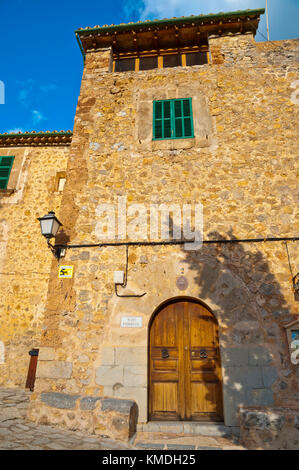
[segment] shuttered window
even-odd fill
[[[0,156],[0,189],[7,189],[8,182],[10,174],[14,159],[14,156]]]
[[[194,137],[193,127],[192,104],[192,98],[186,98],[182,99],[166,100],[153,101],[153,140],[166,139],[190,138]]]
[[[181,66],[182,64],[182,62],[181,55],[177,54],[171,54],[169,55],[163,56],[163,67],[165,68],[170,67],[174,67]]]
[[[154,57],[140,57],[139,70],[147,70],[154,69],[158,67],[158,57],[156,56],[152,56]]]
[[[186,56],[186,65],[189,66],[199,65],[203,65],[208,63],[207,54],[207,52],[198,52],[194,53],[187,53]]]
[[[133,58],[128,58],[124,59],[120,59],[115,61],[115,72],[121,72],[130,71],[134,71],[135,69],[135,59]]]

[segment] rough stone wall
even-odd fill
[[[52,209],[58,213],[61,201],[62,194],[57,191],[56,173],[60,171],[65,171],[69,149],[68,147],[23,147],[9,148],[1,147],[0,152],[1,156],[10,155],[15,156],[7,191],[0,191],[0,341],[3,349],[2,360],[0,360],[0,385],[25,387],[25,383],[30,359],[28,353],[30,349],[39,343],[39,338],[43,330],[44,308],[47,295],[49,274],[53,260],[53,256],[48,249],[45,241],[40,233],[40,227],[37,218],[43,215]]]
[[[294,94],[298,78],[294,50],[297,41],[278,43],[275,52],[272,44],[255,44],[250,36],[211,39],[212,63],[208,65],[141,72],[109,73],[108,51],[87,54],[67,172],[67,182],[59,215],[71,244],[98,243],[99,207],[101,203],[117,204],[119,195],[127,198],[127,204],[142,203],[149,207],[150,203],[202,203],[204,207],[204,239],[223,238],[291,237],[298,233],[295,197],[296,190],[297,140],[296,123],[299,115]],[[44,326],[40,344],[45,358],[39,358],[36,392],[53,391],[99,396],[103,395],[135,399],[139,406],[139,421],[147,420],[147,354],[148,326],[154,310],[167,299],[183,295],[200,299],[212,309],[219,320],[225,423],[230,426],[238,426],[237,409],[240,404],[263,406],[296,404],[298,400],[298,380],[295,367],[290,361],[284,325],[298,316],[298,306],[294,297],[286,247],[283,242],[205,245],[200,251],[186,252],[179,246],[130,248],[127,288],[120,293],[147,294],[139,298],[119,298],[114,293],[113,272],[125,268],[125,247],[69,249],[61,264],[73,264],[75,277],[58,281],[56,264],[52,267]],[[152,99],[192,97],[195,107],[195,139],[152,142]],[[120,328],[121,316],[142,317],[142,328]],[[298,267],[298,250],[295,242],[288,242],[288,248],[293,271]],[[182,292],[176,285],[177,276],[183,273],[189,284]]]
[[[136,433],[138,416],[138,408],[136,404],[133,400],[126,400],[111,398],[95,397],[89,396],[71,395],[54,392],[44,393],[39,395],[35,393],[30,407],[28,416],[30,420],[40,424],[56,424],[72,430],[80,430],[92,434],[104,435],[119,440],[129,440]]]
[[[299,446],[299,421],[298,408],[285,407],[283,408],[266,408],[262,409],[253,407],[240,408],[240,435],[242,444],[248,449],[285,450],[298,450]]]

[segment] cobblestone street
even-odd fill
[[[69,431],[46,425],[37,425],[25,419],[26,411],[29,401],[30,393],[23,390],[9,389],[0,389],[0,450],[124,450],[133,449],[132,446],[97,436],[89,436],[77,431]]]
[[[217,437],[195,436],[185,436],[173,434],[168,435],[159,433],[137,433],[132,440],[133,445],[120,442],[104,437],[90,435],[77,431],[70,431],[47,425],[38,425],[26,420],[26,412],[30,397],[30,392],[18,389],[0,389],[0,450],[144,450],[148,449],[153,450],[241,450],[245,448],[236,444],[232,439]]]

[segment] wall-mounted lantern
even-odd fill
[[[49,211],[49,213],[42,217],[37,219],[40,221],[40,226],[42,235],[47,239],[48,247],[49,247],[56,258],[59,259],[62,255],[60,247],[53,246],[50,242],[50,239],[55,237],[58,232],[58,231],[62,225],[61,223],[55,215],[55,211]]]

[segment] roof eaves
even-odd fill
[[[49,136],[61,136],[65,135],[68,136],[73,134],[73,132],[69,130],[67,131],[47,131],[39,132],[33,131],[29,132],[29,131],[24,132],[12,133],[0,133],[0,138],[15,137],[30,137],[40,136],[44,137]]]
[[[240,10],[232,12],[221,12],[216,14],[200,15],[194,15],[186,17],[181,17],[168,19],[156,20],[148,20],[143,22],[131,23],[123,23],[116,25],[112,25],[98,26],[91,28],[90,27],[77,29],[75,33],[79,35],[88,35],[94,32],[107,32],[127,30],[128,28],[132,29],[136,29],[146,27],[156,26],[156,27],[169,25],[173,25],[183,23],[187,21],[208,21],[213,19],[233,17],[239,16],[260,15],[265,13],[265,9],[263,8],[261,9],[256,9]]]
[[[50,131],[38,132],[34,131],[30,132],[8,133],[4,133],[0,134],[0,147],[9,147],[36,146],[67,146],[71,144],[73,132],[69,130],[67,131]]]

